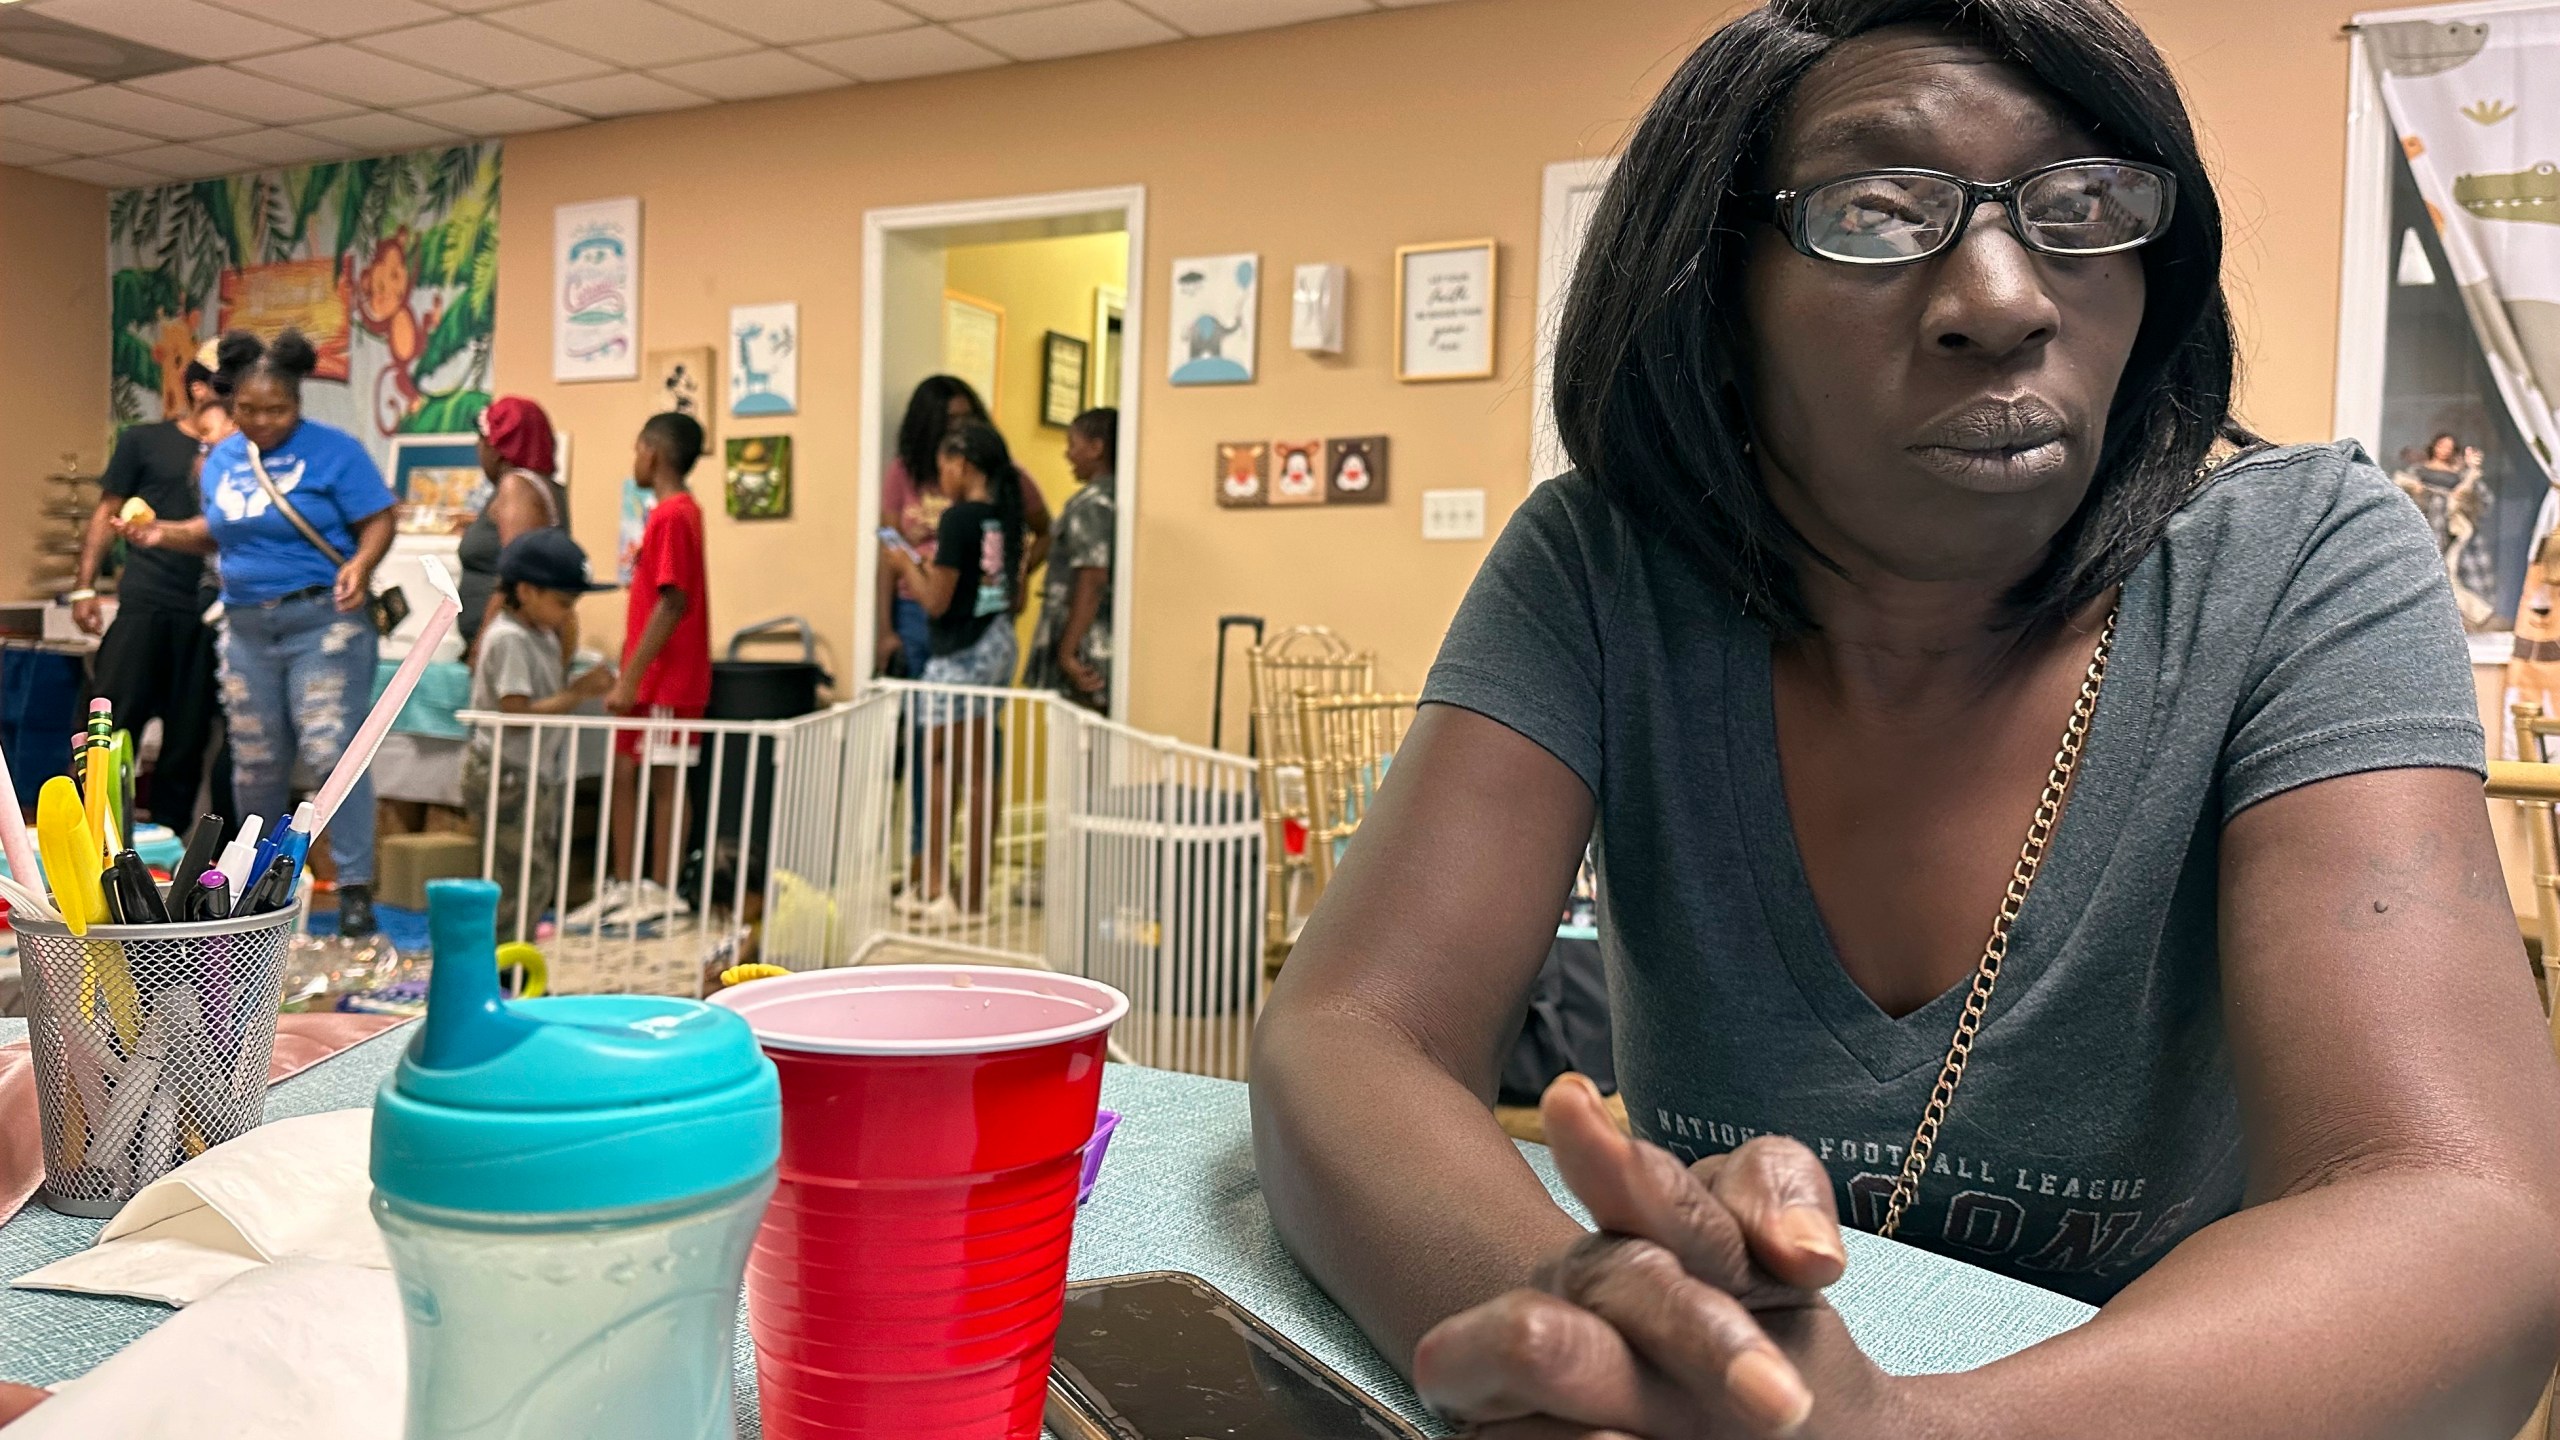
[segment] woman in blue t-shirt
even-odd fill
[[[289,811],[296,764],[317,782],[334,768],[368,709],[376,675],[378,637],[365,610],[372,575],[395,535],[395,498],[363,443],[343,431],[302,418],[300,386],[318,364],[315,350],[300,333],[288,329],[270,346],[243,331],[224,336],[218,354],[222,376],[232,382],[235,433],[208,453],[201,470],[202,518],[185,521],[150,521],[124,528],[133,544],[218,555],[226,620],[220,655],[238,804],[275,827]],[[372,934],[373,794],[369,778],[352,789],[328,833],[337,876],[341,934]],[[342,559],[329,556],[279,510],[268,492],[270,485]]]

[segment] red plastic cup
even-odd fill
[[[747,1019],[780,1072],[784,1119],[778,1183],[748,1266],[747,1291],[766,1435],[780,1440],[1036,1440],[1061,1307],[1085,1149],[1094,1135],[1107,1032],[1129,1007],[1121,992],[1094,981],[1036,971],[955,965],[848,968],[756,981],[713,997]]]

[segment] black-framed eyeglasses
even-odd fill
[[[1943,253],[1961,239],[1981,204],[2001,204],[2019,241],[2032,251],[2055,256],[2088,257],[2124,252],[2151,242],[2166,230],[2174,213],[2177,179],[2166,169],[2135,161],[2090,158],[2058,162],[1993,185],[1942,172],[1916,168],[1866,170],[1774,196],[1774,221],[1798,251],[1807,256],[1846,264],[1877,266],[1911,263]]]

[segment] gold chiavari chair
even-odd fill
[[[1310,871],[1307,857],[1291,857],[1286,839],[1290,821],[1311,826],[1305,783],[1307,749],[1302,737],[1297,698],[1305,692],[1327,695],[1367,693],[1375,688],[1375,656],[1355,649],[1332,630],[1316,626],[1302,626],[1279,632],[1248,653],[1248,671],[1259,758],[1258,783],[1266,836],[1266,968],[1276,969],[1294,941],[1292,899],[1298,878]]]
[[[2528,856],[2537,911],[2540,952],[2536,966],[2556,1055],[2560,1053],[2560,828],[2560,765],[2536,761],[2490,761],[2486,792],[2490,798],[2511,801],[2524,808]],[[2542,739],[2560,734],[2560,719],[2544,716],[2538,703],[2526,702],[2512,707],[2518,748],[2526,754],[2543,754]],[[2517,1440],[2560,1440],[2560,1425],[2555,1425],[2553,1389],[2547,1386],[2542,1402]]]
[[[1338,848],[1357,831],[1414,716],[1419,699],[1411,695],[1358,695],[1324,696],[1308,692],[1299,697],[1300,724],[1307,748],[1306,777],[1311,816],[1307,847],[1318,895],[1330,878]]]

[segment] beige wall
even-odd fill
[[[110,430],[108,392],[110,311],[105,253],[107,192],[82,184],[0,165],[0,518],[0,598],[27,597],[40,572],[35,563],[37,534],[49,527],[40,507],[52,487],[43,477],[60,469],[66,451],[93,473],[104,463]]]
[[[498,384],[540,398],[576,437],[575,526],[590,547],[610,542],[628,439],[646,409],[638,384],[553,385],[547,378],[550,212],[556,204],[633,193],[644,196],[644,348],[720,343],[729,304],[796,297],[804,328],[796,513],[788,523],[739,526],[719,514],[710,466],[696,479],[710,517],[717,632],[779,612],[807,613],[849,657],[854,546],[870,542],[856,505],[861,214],[865,209],[1132,183],[1148,186],[1132,720],[1195,738],[1206,733],[1215,616],[1232,611],[1334,626],[1381,651],[1386,684],[1416,686],[1485,545],[1419,540],[1421,490],[1483,486],[1495,528],[1528,489],[1528,360],[1541,172],[1547,162],[1608,152],[1693,40],[1733,8],[1689,0],[1468,0],[1464,2],[1050,64],[627,120],[509,141],[497,343]],[[2248,345],[2247,418],[2277,438],[2325,437],[2330,420],[2346,92],[2343,0],[2136,0],[2132,7],[2181,70],[2232,215],[2232,291]],[[1402,387],[1391,378],[1392,250],[1399,244],[1490,235],[1501,241],[1500,373],[1486,382]],[[1392,500],[1385,506],[1221,513],[1212,498],[1213,447],[1222,439],[1368,433],[1393,436]],[[1258,250],[1265,265],[1259,384],[1176,391],[1164,382],[1167,265],[1179,256]],[[1350,266],[1349,351],[1332,360],[1288,350],[1286,278],[1298,262]],[[619,624],[609,599],[591,624]]]

